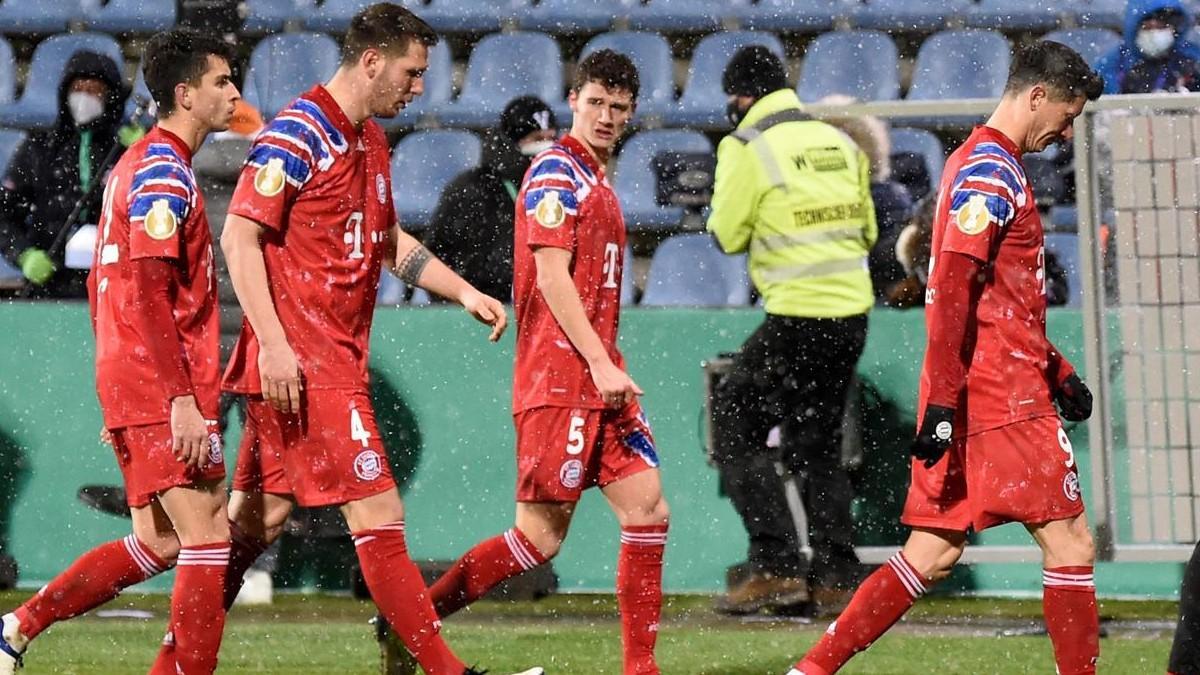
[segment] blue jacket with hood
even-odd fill
[[[1104,94],[1135,93],[1149,93],[1144,91],[1130,91],[1126,86],[1130,71],[1154,67],[1152,62],[1137,48],[1136,39],[1139,25],[1149,15],[1162,10],[1174,10],[1181,18],[1177,29],[1177,39],[1167,56],[1161,59],[1157,68],[1161,75],[1155,79],[1162,82],[1161,90],[1173,90],[1180,79],[1196,72],[1200,57],[1200,46],[1188,39],[1188,32],[1193,24],[1193,16],[1182,0],[1129,0],[1124,21],[1123,44],[1104,55],[1097,64],[1096,70],[1105,80]]]

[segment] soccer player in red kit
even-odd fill
[[[1044,41],[1019,49],[1014,56],[1004,94],[993,114],[949,157],[938,192],[926,304],[927,348],[921,379],[918,417],[922,421],[913,445],[912,480],[901,521],[913,528],[904,548],[862,583],[848,606],[790,674],[825,675],[838,671],[854,654],[868,647],[905,613],[934,582],[946,577],[963,552],[968,532],[1010,522],[1023,523],[1043,552],[1044,613],[1059,675],[1094,674],[1099,653],[1098,620],[1093,579],[1094,546],[1085,515],[1073,451],[1056,413],[1076,422],[1091,414],[1091,395],[1071,365],[1047,339],[1043,226],[1021,160],[1023,153],[1041,151],[1054,142],[1071,140],[1074,117],[1103,91],[1103,82],[1077,53],[1062,44]]]
[[[470,549],[430,590],[436,608],[443,618],[484,595],[490,588],[557,555],[582,490],[598,485],[621,523],[621,540],[616,587],[622,618],[625,674],[659,673],[654,656],[661,602],[661,572],[669,515],[662,493],[655,444],[637,399],[642,392],[628,374],[616,345],[626,232],[618,201],[603,169],[634,111],[639,76],[629,57],[604,49],[586,57],[578,66],[569,99],[574,118],[568,135],[533,159],[517,199],[514,256],[514,296],[518,330],[513,395],[518,471],[515,527]]]
[[[216,424],[219,391],[218,310],[211,236],[191,166],[192,155],[211,131],[226,130],[240,95],[230,76],[231,48],[218,39],[184,30],[152,36],[145,49],[143,65],[147,86],[158,105],[157,124],[122,156],[107,178],[94,263],[88,280],[91,314],[97,343],[96,384],[106,429],[123,475],[133,523],[133,534],[90,550],[13,613],[4,615],[0,647],[0,673],[13,673],[30,641],[55,622],[74,617],[115,597],[120,590],[178,565],[171,606],[178,644],[176,654],[178,673],[213,673],[226,614],[219,600],[230,549],[225,513],[224,469],[221,441]]]
[[[233,545],[225,600],[231,602],[245,570],[281,528],[293,501],[305,506],[339,505],[353,534],[358,558],[373,599],[427,674],[458,675],[471,672],[440,638],[440,625],[419,572],[406,551],[402,502],[391,475],[368,392],[367,373],[369,334],[381,269],[386,262],[406,281],[458,301],[498,339],[507,324],[503,304],[468,285],[398,227],[392,201],[387,140],[373,116],[393,117],[423,90],[423,78],[436,34],[406,8],[379,2],[354,16],[343,44],[341,65],[327,85],[313,87],[280,112],[255,139],[230,205],[221,243],[246,320],[223,379],[225,389],[249,395],[245,433],[239,454],[230,511]],[[153,672],[159,673],[172,648],[167,640]]]

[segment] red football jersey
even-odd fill
[[[624,368],[624,360],[617,347],[621,283],[626,233],[619,202],[602,169],[579,141],[566,135],[556,145],[534,157],[516,201],[514,240],[514,298],[517,332],[513,395],[514,413],[542,406],[605,408],[585,362],[556,321],[537,287],[534,249],[546,246],[572,251],[572,276],[587,316],[617,366]]]
[[[372,119],[356,130],[323,86],[316,86],[286,107],[255,138],[228,210],[264,226],[263,253],[273,302],[291,348],[295,351],[306,388],[362,388],[366,386],[369,334],[387,237],[395,222],[389,170],[389,150],[384,133]],[[258,394],[261,388],[257,366],[258,343],[246,319],[225,375],[224,386],[229,391]]]
[[[143,335],[128,317],[142,311],[142,291],[135,283],[133,261],[142,258],[162,258],[177,261],[179,268],[173,310],[175,325],[183,348],[187,370],[200,411],[207,419],[217,418],[219,390],[219,314],[213,264],[213,247],[202,196],[198,190],[191,167],[191,151],[181,139],[155,126],[148,134],[128,149],[111,171],[106,184],[94,258],[88,284],[96,342],[96,383],[106,428],[111,429],[164,422],[170,419],[169,402],[146,346],[155,337]]]
[[[984,263],[985,283],[966,337],[967,344],[975,343],[973,352],[964,364],[967,370],[966,385],[959,398],[957,427],[973,434],[1025,419],[1055,415],[1047,369],[1050,346],[1046,336],[1046,287],[1044,233],[1031,187],[1024,172],[1018,147],[1002,133],[982,125],[948,158],[941,181],[933,229],[927,307],[938,303],[938,284],[944,281],[936,274],[938,259],[951,252],[963,253]],[[922,419],[930,386],[930,359],[955,357],[927,351],[921,379],[918,419]],[[926,323],[928,330],[930,313],[927,308]]]

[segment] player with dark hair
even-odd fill
[[[1099,98],[1104,84],[1077,53],[1062,44],[1042,41],[1016,51],[1002,99],[991,116],[949,157],[939,190],[926,302],[927,345],[919,396],[919,431],[912,447],[912,480],[901,521],[914,528],[904,548],[860,585],[849,605],[790,675],[826,675],[840,669],[854,654],[867,648],[906,612],[933,583],[946,577],[966,546],[967,533],[1009,522],[1022,522],[1043,551],[1043,609],[1060,675],[1094,674],[1099,653],[1098,619],[1093,578],[1094,544],[1087,524],[1073,450],[1055,411],[1075,422],[1091,414],[1091,394],[1066,358],[1047,340],[1043,227],[1020,157],[1072,138],[1072,124],[1087,102]]]
[[[229,47],[215,38],[182,30],[152,36],[144,53],[146,82],[158,105],[158,123],[117,162],[106,183],[94,262],[88,281],[91,313],[97,343],[96,380],[107,440],[116,452],[132,513],[133,534],[90,550],[13,613],[4,615],[0,654],[0,673],[13,673],[30,641],[55,622],[71,618],[113,599],[122,590],[179,564],[170,609],[176,631],[178,673],[213,673],[226,616],[219,599],[230,549],[226,519],[222,443],[217,427],[219,384],[218,355],[218,310],[211,238],[203,201],[191,169],[191,158],[210,132],[226,130],[240,93],[231,81]]]
[[[460,675],[473,672],[446,646],[419,570],[409,557],[405,541],[404,508],[389,468],[368,390],[367,371],[370,328],[381,271],[385,263],[403,280],[459,302],[474,318],[492,327],[490,338],[497,341],[507,325],[504,306],[464,282],[397,225],[392,199],[387,139],[373,116],[393,117],[423,91],[429,49],[438,39],[426,23],[401,6],[380,2],[361,11],[350,23],[340,66],[327,84],[314,86],[283,109],[254,140],[230,205],[221,243],[245,319],[222,383],[226,390],[248,396],[246,425],[234,478],[230,509],[232,546],[224,599],[230,605],[251,562],[278,536],[294,502],[307,506],[339,505],[353,535],[357,555],[373,600],[429,675]],[[152,673],[169,673],[173,625]]]
[[[616,586],[621,615],[625,674],[659,673],[654,654],[661,603],[661,573],[669,513],[663,498],[654,441],[637,399],[643,392],[627,373],[616,344],[626,233],[619,203],[603,169],[633,114],[639,85],[636,68],[628,57],[606,49],[590,54],[579,64],[568,100],[574,117],[568,134],[534,158],[517,198],[514,255],[514,298],[518,329],[513,394],[518,470],[515,527],[472,548],[430,590],[442,618],[472,603],[501,582],[549,560],[559,552],[583,489],[599,485],[622,527]]]

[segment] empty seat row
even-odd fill
[[[750,29],[819,32],[841,25],[858,28],[931,32],[959,25],[1017,30],[1046,30],[1061,25],[1120,27],[1126,0],[647,0],[402,0],[440,32],[491,32],[506,26],[563,34],[601,32],[615,27],[662,32],[706,32],[733,25]],[[75,23],[87,29],[117,33],[148,33],[174,26],[177,16],[176,3],[167,1],[125,0],[55,0],[47,3],[28,0],[0,0],[0,32],[45,34],[65,31]],[[376,0],[247,0],[243,29],[250,34],[278,32],[291,24],[313,31],[344,32],[352,15]]]
[[[507,101],[527,93],[540,96],[567,118],[561,53],[557,41],[542,32],[492,33],[479,41],[469,58],[461,94],[453,99],[453,65],[448,47],[442,41],[431,50],[425,93],[396,119],[384,122],[391,126],[411,126],[426,117],[448,126],[484,127],[494,124]],[[724,125],[724,98],[719,79],[727,61],[739,49],[750,44],[764,45],[784,59],[784,46],[774,33],[753,31],[716,32],[701,40],[692,54],[682,95],[676,100],[671,49],[664,38],[656,33],[627,31],[599,34],[585,45],[582,55],[606,47],[628,54],[638,67],[642,85],[637,107],[640,118],[657,118],[667,125],[712,128]],[[896,100],[901,94],[897,46],[886,33],[869,30],[827,32],[811,42],[801,65],[797,88],[801,99],[810,103],[833,94],[845,94],[861,100]],[[927,37],[918,53],[908,100],[929,100],[999,96],[1009,64],[1010,43],[998,32],[978,30],[952,30]],[[252,51],[244,89],[244,97],[269,118],[312,83],[326,80],[337,67],[340,52],[334,39],[322,33],[284,33],[263,38]],[[120,45],[113,37],[99,33],[74,33],[48,37],[35,49],[24,94],[14,102],[16,71],[9,44],[0,38],[0,126],[25,128],[50,126],[57,114],[57,84],[65,63],[73,52],[85,49],[107,54],[123,67]],[[1092,62],[1120,41],[1115,34],[1104,29],[1075,29],[1046,35],[1072,46]],[[145,95],[139,72],[136,90]]]

